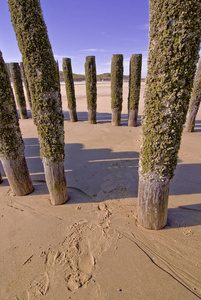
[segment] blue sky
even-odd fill
[[[46,25],[47,25],[48,33],[55,58],[59,61],[60,69],[62,69],[62,57],[70,57],[72,60],[72,68],[74,73],[84,74],[84,69],[85,57],[89,55],[94,55],[96,59],[97,74],[110,72],[112,54],[123,54],[124,58],[124,74],[129,75],[129,62],[131,54],[137,54],[141,53],[143,58],[142,69],[142,77],[146,77],[147,61],[149,16],[148,13],[148,0],[78,0],[41,0],[41,4]],[[17,62],[21,61],[21,55],[18,49],[17,43],[10,19],[8,8],[7,0],[0,0],[0,48],[3,54],[5,62]]]

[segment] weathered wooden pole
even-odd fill
[[[119,54],[114,54],[116,55],[112,55],[111,70],[111,98],[112,118],[112,125],[119,126],[121,125],[121,116],[123,97],[122,98],[123,80],[123,55]]]
[[[187,132],[193,132],[194,130],[196,117],[200,106],[201,98],[201,60],[200,58],[198,65],[196,76],[194,82],[193,90],[191,96],[189,107],[187,120],[186,124],[185,129]]]
[[[10,63],[6,63],[7,70],[8,72],[9,78],[11,78],[10,65]]]
[[[75,91],[74,86],[73,76],[71,63],[71,59],[69,58],[64,58],[62,59],[63,65],[63,72],[66,90],[67,99],[68,103],[68,107],[70,116],[70,120],[73,122],[77,122],[76,103]]]
[[[21,76],[20,67],[18,63],[10,63],[10,68],[11,76],[15,93],[15,98],[19,108],[21,118],[23,119],[27,119],[28,117],[27,115],[26,102],[23,88]]]
[[[47,33],[47,29],[44,20],[39,0],[8,0],[9,8],[11,14],[11,18],[17,39],[19,48],[22,54],[22,58],[29,84],[31,95],[33,110],[33,119],[37,127],[40,145],[41,155],[45,172],[46,181],[50,195],[50,200],[53,205],[57,205],[65,203],[68,199],[66,181],[64,169],[64,120],[62,108],[59,77],[53,54]]]
[[[146,82],[145,105],[143,115],[143,139],[140,154],[139,181],[138,208],[138,222],[144,227],[150,229],[161,229],[166,225],[167,219],[167,211],[169,191],[169,185],[174,173],[177,163],[177,156],[180,146],[181,136],[186,116],[195,74],[201,36],[200,23],[201,25],[201,6],[200,1],[190,1],[160,0],[161,1],[150,0],[150,19],[148,69]]]
[[[2,176],[0,171],[0,183],[4,182],[3,181]]]
[[[28,102],[31,110],[32,110],[32,106],[31,95],[30,93],[28,81],[26,76],[24,67],[23,62],[20,62],[20,67],[22,79],[24,83],[25,88]]]
[[[142,55],[143,54],[133,54],[130,59],[129,85],[128,104],[128,126],[131,126],[136,127],[137,125],[138,110],[140,94],[141,78]]]
[[[18,196],[29,194],[33,191],[33,186],[29,174],[24,154],[24,145],[21,134],[19,126],[17,112],[14,97],[10,83],[9,74],[8,76],[7,68],[4,62],[1,51],[0,53],[0,158],[5,172],[11,188],[14,194]]]
[[[88,116],[88,120],[90,124],[96,124],[96,118],[97,98],[97,85],[96,87],[97,82],[96,73],[96,69],[95,56],[87,56],[86,59],[85,65],[85,69],[86,89],[87,102]]]

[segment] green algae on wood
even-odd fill
[[[18,63],[10,63],[10,68],[11,76],[15,93],[15,98],[19,108],[21,118],[23,119],[27,119],[28,117],[27,115],[26,102],[23,88],[21,74],[20,67]]]
[[[142,54],[133,54],[130,59],[129,78],[129,85],[128,104],[128,126],[132,126],[136,127],[137,125],[138,110],[140,93],[141,79],[141,74],[142,58]]]
[[[87,102],[88,115],[88,119],[89,123],[94,124],[96,123],[96,119],[97,99],[97,84],[96,69],[95,56],[88,56],[86,57],[85,68],[86,90]]]
[[[6,63],[6,65],[9,77],[11,79],[10,65],[10,63]]]
[[[28,81],[26,76],[24,67],[23,62],[20,62],[20,67],[22,79],[24,83],[25,88],[28,102],[30,107],[30,109],[32,109],[32,105],[31,96],[30,92],[29,87]]]
[[[33,189],[27,166],[24,155],[24,145],[21,134],[18,121],[18,117],[13,92],[10,83],[9,74],[8,76],[7,68],[4,62],[1,51],[0,54],[0,157],[5,172],[12,190],[15,195],[25,195],[31,193]]]
[[[186,124],[185,129],[187,132],[193,132],[194,130],[196,118],[200,105],[201,99],[201,58],[199,61],[195,79],[194,81],[193,90],[191,96],[189,107],[187,120]]]
[[[62,59],[63,63],[63,72],[66,90],[67,99],[68,103],[68,107],[70,116],[70,120],[73,122],[77,122],[76,103],[75,90],[74,85],[72,69],[71,63],[71,59],[69,58],[64,58]]]
[[[144,109],[142,121],[143,129],[143,139],[140,154],[138,209],[138,222],[143,226],[150,229],[159,229],[165,226],[167,218],[167,207],[161,204],[167,203],[168,195],[169,183],[173,176],[177,163],[177,156],[180,146],[181,136],[188,108],[198,57],[201,34],[200,28],[201,20],[201,5],[200,1],[186,1],[166,0],[160,1],[150,0],[150,25],[149,36],[148,71],[146,80],[145,99]]]
[[[122,98],[123,82],[123,55],[119,54],[114,54],[113,56],[112,54],[111,71],[111,98],[112,118],[112,124],[118,127],[121,123],[121,116],[123,97]]]
[[[40,145],[40,150],[44,165],[48,165],[48,172],[45,174],[47,183],[49,181],[47,177],[51,177],[50,173],[54,174],[54,168],[58,167],[56,162],[59,162],[59,168],[61,172],[61,176],[57,177],[60,182],[58,184],[62,185],[62,195],[57,202],[57,200],[51,192],[51,188],[48,187],[52,203],[56,205],[66,202],[68,197],[67,194],[66,181],[63,170],[64,166],[64,116],[63,118],[58,69],[55,62],[42,12],[40,4],[40,1],[24,0],[19,1],[15,0],[8,0],[12,23],[14,28],[19,48],[21,52],[26,75],[28,80],[31,94],[33,110],[33,119],[37,127]],[[57,185],[55,177],[55,190]]]

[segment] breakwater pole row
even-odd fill
[[[189,104],[200,46],[201,37],[200,24],[201,7],[199,1],[180,1],[180,5],[175,5],[175,0],[150,0],[150,21],[149,44],[148,67],[142,127],[142,145],[140,150],[138,202],[138,223],[148,229],[159,230],[167,224],[167,212],[170,182],[177,164],[177,157],[180,146],[182,132]],[[47,185],[49,190],[51,202],[56,205],[66,202],[68,198],[66,182],[64,172],[64,134],[58,66],[55,62],[49,41],[39,1],[25,0],[8,0],[11,18],[23,60],[31,94],[34,121],[38,131],[42,158],[44,166]],[[16,108],[6,67],[0,51],[0,157],[11,187],[16,195],[29,194],[33,189],[24,156],[24,146],[19,127]],[[119,125],[122,103],[123,59],[123,55],[112,55],[111,90],[113,121],[113,125]],[[96,70],[94,57],[87,57],[85,65],[88,97],[88,107],[90,123],[95,123],[96,101]],[[134,65],[136,76],[130,76],[128,109],[129,113],[129,125],[135,126],[138,106],[136,94],[131,87],[139,85],[140,71],[136,67],[141,60],[141,56],[133,56],[130,65],[130,72],[134,74],[133,67]],[[200,80],[197,74],[194,89]],[[73,103],[73,110],[77,106]]]
[[[24,91],[23,86],[23,82],[25,89],[27,98],[31,111],[32,109],[32,104],[30,91],[28,82],[23,63],[21,61],[19,65],[16,61],[15,63],[6,63],[6,66],[9,77],[11,80],[13,84],[13,88],[15,93],[15,100],[19,108],[20,116],[23,120],[28,118],[27,113],[27,109],[26,104]]]
[[[111,69],[111,99],[112,121],[112,125],[117,126],[121,126],[121,115],[123,99],[123,54],[112,54]],[[129,83],[128,106],[128,126],[137,126],[138,109],[139,103],[140,94],[141,78],[142,56],[141,54],[133,54],[130,60]],[[86,92],[88,115],[88,121],[92,124],[96,124],[97,95],[97,86],[96,67],[95,56],[86,56],[85,69]],[[76,105],[76,101],[71,60],[70,58],[63,58],[63,71],[67,97],[70,119],[73,122],[77,121]]]
[[[71,62],[71,59],[69,58],[63,58],[63,71],[65,83],[67,99],[68,103],[68,107],[70,116],[70,120],[73,122],[76,122],[77,120],[76,104],[75,91],[73,77]]]
[[[23,87],[22,83],[20,67],[18,63],[10,63],[10,68],[11,76],[15,93],[15,98],[19,108],[21,118],[23,119],[27,119],[28,117],[27,115],[26,102]]]
[[[189,107],[187,120],[186,124],[185,129],[187,132],[193,132],[194,130],[196,118],[200,106],[201,98],[201,60],[200,58],[198,65],[196,74],[192,91],[191,96]]]
[[[33,186],[30,178],[29,173],[26,162],[24,152],[24,145],[19,127],[17,111],[12,89],[10,83],[9,74],[8,76],[7,68],[2,56],[2,54],[0,51],[0,158],[5,172],[11,188],[14,194],[18,196],[29,194],[33,191]],[[1,175],[0,177],[0,181],[2,181]]]

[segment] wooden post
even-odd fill
[[[28,194],[33,191],[33,186],[29,174],[24,154],[24,145],[21,134],[19,126],[17,112],[14,98],[6,65],[5,66],[1,51],[0,54],[0,158],[5,172],[12,190],[15,195],[19,196]],[[2,178],[0,175],[0,182]]]
[[[146,81],[145,104],[142,123],[143,125],[143,140],[140,155],[139,178],[138,211],[138,222],[144,227],[150,229],[161,229],[166,225],[167,219],[167,210],[169,191],[169,185],[174,173],[177,163],[177,156],[180,146],[181,136],[190,98],[198,57],[201,36],[200,25],[201,6],[199,1],[180,1],[180,5],[175,5],[175,0],[159,0],[161,1],[150,0],[150,20],[148,66],[148,71]]]
[[[28,81],[26,76],[24,67],[23,62],[20,62],[20,67],[22,79],[24,83],[25,88],[28,102],[31,110],[32,110],[32,106],[31,95],[30,93]]]
[[[112,55],[111,70],[111,98],[112,118],[112,125],[119,126],[121,125],[121,116],[123,97],[122,99],[123,79],[123,55],[119,54],[114,54],[116,55]]]
[[[65,203],[68,198],[65,174],[64,169],[64,119],[62,109],[58,68],[56,65],[51,47],[47,33],[47,29],[43,17],[40,1],[24,0],[8,0],[12,23],[16,34],[19,48],[22,54],[22,58],[29,84],[31,94],[33,110],[33,120],[37,127],[40,145],[41,155],[44,165],[46,181],[50,195],[50,200],[53,205],[57,205]]]
[[[201,98],[201,60],[200,58],[198,65],[196,76],[194,82],[193,90],[191,96],[189,107],[187,120],[185,128],[185,131],[189,132],[193,132],[194,131],[196,116],[198,112],[200,106]]]
[[[68,107],[70,116],[70,120],[73,122],[77,122],[76,103],[75,93],[73,77],[71,62],[71,59],[69,58],[63,58],[63,72],[66,90],[67,99],[68,103]]]
[[[137,125],[138,110],[140,94],[141,78],[142,55],[143,54],[133,54],[130,59],[130,65],[129,84],[128,104],[128,126],[131,126],[136,127]]]
[[[22,119],[28,119],[26,107],[26,102],[23,88],[21,76],[20,67],[18,63],[10,63],[10,67],[11,77],[13,82],[13,86],[14,88],[16,101],[18,105],[20,113],[20,115]]]
[[[2,176],[0,171],[0,183],[4,182],[3,181]]]
[[[87,103],[88,115],[88,120],[90,124],[96,124],[96,118],[97,98],[97,89],[96,85],[97,81],[96,74],[96,69],[95,56],[88,56],[86,57],[85,68],[86,88]]]

